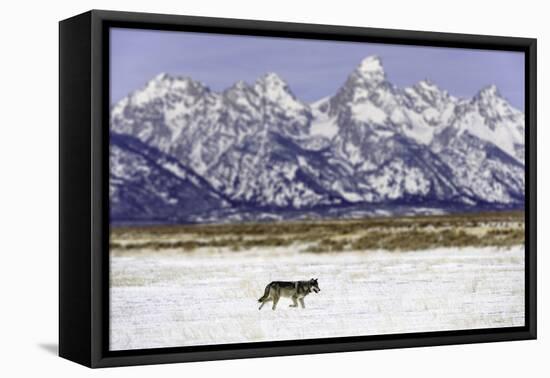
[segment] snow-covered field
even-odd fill
[[[110,332],[110,349],[114,350],[333,337],[516,326],[524,325],[524,246],[447,248],[406,252],[392,251],[353,251],[334,253],[305,253],[292,246],[253,248],[240,252],[210,248],[200,248],[191,252],[166,249],[158,251],[142,249],[128,251],[111,251]],[[275,312],[268,305],[258,312],[258,300],[267,284],[274,280],[304,280],[317,277],[322,292],[305,297],[306,309],[288,307],[290,299],[282,298]]]

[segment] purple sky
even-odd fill
[[[335,93],[352,71],[364,57],[375,54],[381,57],[389,81],[400,87],[409,86],[423,79],[429,79],[453,95],[460,97],[471,97],[484,86],[495,84],[503,96],[519,109],[524,110],[524,54],[520,52],[504,52],[483,50],[425,47],[295,39],[144,30],[111,28],[111,102],[114,103],[132,91],[142,87],[146,82],[159,73],[188,76],[201,81],[214,90],[223,90],[238,80],[244,80],[251,83],[266,72],[275,72],[285,79],[298,98],[310,102]]]

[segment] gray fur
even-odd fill
[[[261,304],[259,310],[269,301],[273,301],[272,310],[275,310],[278,302],[281,297],[288,297],[292,299],[293,303],[289,307],[298,307],[298,303],[300,303],[301,307],[305,309],[304,299],[308,294],[313,292],[318,293],[320,290],[317,279],[311,279],[307,281],[273,281],[266,286],[263,296],[258,300]]]

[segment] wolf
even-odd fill
[[[304,281],[273,281],[266,286],[263,296],[257,300],[261,303],[259,310],[269,301],[273,301],[272,310],[275,310],[280,297],[290,297],[294,303],[289,306],[292,307],[298,307],[298,301],[303,309],[305,308],[304,297],[313,292],[318,293],[320,290],[317,279],[312,278],[312,279]]]

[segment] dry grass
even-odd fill
[[[112,228],[111,233],[111,248],[119,251],[145,249],[153,250],[174,249],[184,251],[191,251],[201,248],[225,248],[236,251],[244,250],[256,247],[281,247],[293,244],[305,246],[304,252],[336,252],[340,251],[381,249],[390,250],[419,250],[440,247],[494,246],[510,246],[524,243],[524,212],[486,213],[432,216],[373,218],[354,220],[329,220],[323,221],[205,225],[162,226],[123,228]]]

